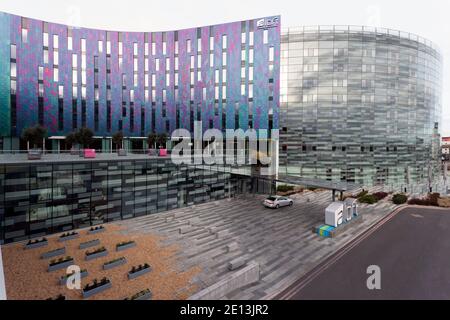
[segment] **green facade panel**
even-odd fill
[[[0,60],[0,136],[4,137],[10,135],[11,129],[11,120],[10,122],[11,115],[10,108],[11,104],[10,99],[10,33],[10,15],[4,13],[0,13],[0,57],[3,57]]]

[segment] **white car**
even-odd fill
[[[263,204],[265,207],[272,208],[278,208],[286,206],[292,206],[293,204],[293,200],[287,197],[279,196],[270,196],[264,200]]]

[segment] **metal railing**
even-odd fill
[[[71,150],[41,150],[43,155],[48,154],[65,154],[69,155],[71,154]],[[28,150],[0,150],[0,154],[24,154],[24,155],[28,154]],[[126,150],[128,154],[148,154],[148,148],[147,150],[141,149],[124,149]],[[108,150],[95,149],[97,154],[114,154],[118,152],[118,150],[112,150],[106,151]],[[171,150],[167,149],[168,154],[170,154]],[[77,151],[82,151],[78,149],[77,149]]]

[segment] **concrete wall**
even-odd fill
[[[243,287],[244,286],[254,283],[260,280],[260,268],[259,263],[252,262],[243,268],[235,272],[231,273],[231,275],[225,279],[216,283],[211,286],[206,288],[190,297],[188,300],[216,300],[222,298],[233,291]]]
[[[1,245],[0,248],[0,300],[6,300],[6,292],[4,275],[3,266],[2,256],[1,249]]]

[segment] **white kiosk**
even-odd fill
[[[331,226],[336,227],[341,224],[343,223],[343,216],[344,202],[333,202],[326,208],[325,213],[325,224]]]
[[[357,206],[357,199],[351,198],[347,198],[346,200],[332,203],[326,208],[325,213],[325,224],[330,226],[337,227],[344,223],[350,222],[353,218],[358,216],[359,214]]]

